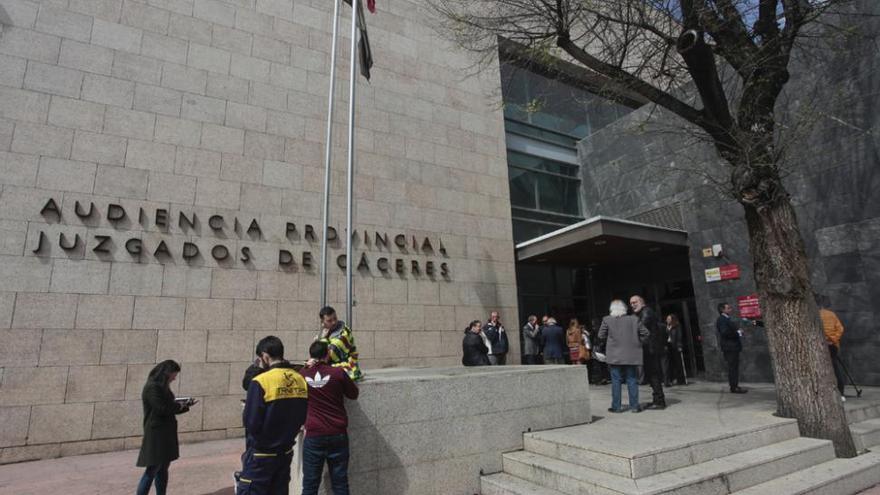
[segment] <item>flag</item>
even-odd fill
[[[360,73],[368,80],[370,80],[370,70],[373,65],[372,55],[366,25],[365,18],[363,14],[364,10],[359,0],[357,25],[359,32],[359,51]],[[367,0],[369,10],[375,13],[375,0]],[[351,6],[352,0],[343,0]]]

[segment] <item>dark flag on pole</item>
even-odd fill
[[[357,10],[358,18],[357,22],[359,33],[359,59],[360,73],[368,80],[370,80],[370,70],[373,65],[373,60],[366,25],[364,14],[364,10],[361,4],[361,0],[358,0],[359,5]],[[367,0],[368,7],[372,13],[375,13],[375,0]],[[344,0],[347,4],[351,5],[352,0]]]

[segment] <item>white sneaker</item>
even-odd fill
[[[846,402],[846,398],[845,396],[841,396],[841,401],[845,403]]]

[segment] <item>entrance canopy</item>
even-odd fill
[[[516,261],[523,262],[580,265],[595,263],[609,263],[624,262],[628,260],[642,260],[648,256],[658,256],[672,254],[686,254],[688,249],[687,235],[685,231],[601,216],[596,216],[522,243],[516,245]]]

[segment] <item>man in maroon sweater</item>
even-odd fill
[[[317,495],[320,485],[324,462],[328,463],[333,495],[349,495],[348,476],[349,446],[347,432],[348,421],[344,403],[346,397],[353,400],[357,399],[359,392],[357,387],[343,368],[330,366],[327,362],[329,357],[327,341],[315,341],[310,347],[309,352],[314,364],[301,370],[308,386],[309,398],[303,445],[303,495]]]

